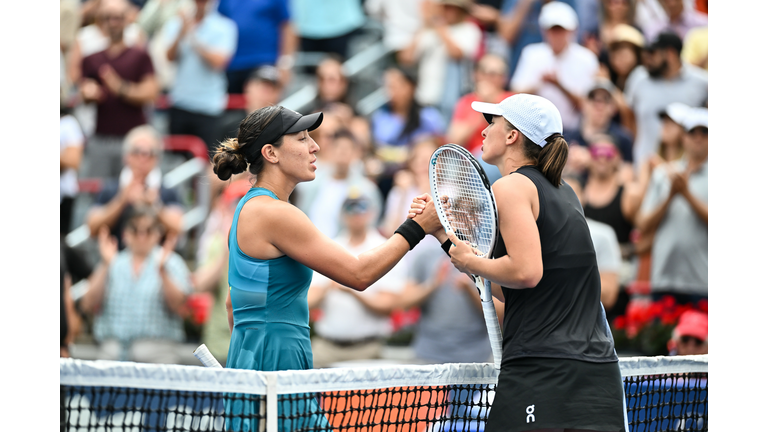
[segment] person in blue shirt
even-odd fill
[[[218,12],[235,21],[238,29],[237,48],[227,70],[228,94],[242,94],[245,83],[254,70],[265,65],[278,66],[281,70],[282,85],[286,85],[290,77],[290,71],[293,65],[295,52],[298,45],[298,39],[291,21],[288,0],[219,0]]]
[[[314,180],[319,147],[308,133],[321,125],[322,112],[305,116],[280,106],[270,106],[253,111],[241,124],[237,136],[222,143],[213,158],[214,172],[222,181],[245,171],[255,176],[253,186],[241,200],[236,208],[228,239],[230,253],[228,270],[229,294],[227,301],[231,338],[226,364],[227,368],[269,371],[312,369],[313,360],[310,342],[309,313],[307,294],[314,270],[343,285],[359,291],[364,290],[392,269],[398,261],[427,234],[442,229],[437,218],[430,218],[430,224],[419,225],[429,215],[406,220],[384,244],[356,256],[321,232],[300,209],[290,203],[289,198],[297,184]],[[291,409],[310,415],[302,418],[322,427],[328,426],[310,399],[306,404],[293,405]],[[256,402],[247,402],[234,398],[226,409],[233,416],[256,409]],[[236,429],[251,427],[247,420],[236,419],[231,426]],[[281,428],[288,430],[302,426],[281,423]]]
[[[446,130],[446,121],[435,107],[420,105],[415,99],[415,91],[417,83],[416,75],[409,69],[398,67],[391,67],[384,72],[385,86],[389,100],[386,105],[373,113],[371,117],[371,125],[373,137],[377,146],[393,146],[402,148],[402,158],[397,162],[403,162],[408,150],[417,140],[426,136],[435,136],[444,134]]]
[[[320,52],[336,54],[346,61],[348,57],[349,41],[366,22],[366,18],[361,0],[291,0],[290,7],[293,22],[300,39],[301,52]]]
[[[215,4],[212,0],[195,0],[195,14],[187,17],[181,15],[172,17],[163,28],[162,35],[168,45],[167,56],[169,60],[175,62],[176,72],[174,83],[168,95],[170,105],[169,114],[169,133],[174,134],[188,134],[200,137],[206,144],[210,150],[214,150],[221,133],[222,114],[228,103],[226,69],[235,51],[237,42],[237,27],[234,21],[223,16],[211,7]]]

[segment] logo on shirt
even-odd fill
[[[535,418],[534,413],[535,405],[531,405],[526,408],[527,417],[526,419],[526,423],[530,423],[535,422]]]

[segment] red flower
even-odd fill
[[[674,297],[669,295],[666,295],[662,297],[661,301],[664,307],[667,308],[673,308],[676,304]]]
[[[627,320],[625,316],[617,316],[614,320],[614,327],[618,330],[624,329],[625,328],[627,324]]]
[[[697,302],[697,308],[701,311],[705,313],[708,313],[708,300],[706,299],[702,299]]]

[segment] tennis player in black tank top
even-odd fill
[[[474,102],[472,108],[482,113],[490,124],[483,132],[483,160],[498,167],[506,175],[494,183],[493,190],[497,202],[501,237],[492,260],[478,258],[469,246],[442,232],[435,234],[439,241],[453,243],[449,250],[453,264],[464,273],[480,275],[493,282],[494,296],[505,303],[502,364],[495,397],[486,427],[486,432],[537,431],[627,431],[623,386],[612,336],[600,300],[600,281],[593,244],[581,205],[571,187],[560,180],[569,147],[562,137],[562,119],[554,105],[542,97],[519,93],[497,104]],[[413,202],[411,214],[419,214],[433,198],[426,194]]]

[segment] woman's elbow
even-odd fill
[[[543,270],[539,269],[532,269],[527,271],[521,271],[513,273],[511,278],[505,286],[512,288],[523,289],[537,287],[543,276]]]

